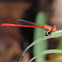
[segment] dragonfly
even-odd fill
[[[50,32],[51,35],[51,32],[58,30],[56,29],[56,25],[53,25],[53,27],[49,25],[45,25],[47,24],[43,25],[32,22],[20,19],[18,19],[16,20],[20,23],[16,24],[8,23],[2,23],[1,26],[11,26],[20,27],[24,27],[37,28],[46,29],[46,31],[45,31],[48,36]]]

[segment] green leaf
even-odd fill
[[[43,38],[40,38],[31,43],[22,53],[17,62],[21,62],[20,61],[25,52],[30,48],[37,43],[41,42],[40,41],[40,40],[44,40],[52,38],[58,37],[62,36],[62,30],[58,30],[53,32],[48,36],[44,36]]]
[[[50,50],[48,50],[44,51],[40,54],[32,58],[29,62],[31,62],[38,57],[46,54],[54,53],[58,53],[62,54],[62,50],[52,49]]]

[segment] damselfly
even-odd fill
[[[20,19],[16,20],[19,22],[18,24],[6,23],[1,24],[1,26],[9,26],[22,27],[27,27],[34,28],[38,28],[47,29],[46,33],[48,34],[46,35],[50,35],[47,33],[51,33],[52,31],[56,31],[56,25],[53,26],[53,27],[49,25],[42,25],[32,22]]]

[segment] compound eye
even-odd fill
[[[52,29],[52,31],[56,31],[57,30],[56,27],[58,26],[54,25]]]

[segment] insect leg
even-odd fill
[[[51,29],[47,30],[49,31],[44,31],[44,35],[43,38],[45,36],[45,32],[49,37],[49,32],[51,32]]]
[[[45,32],[49,37],[48,31],[44,31],[44,35],[43,38],[45,36]]]
[[[51,29],[49,29],[48,32],[51,32]]]

